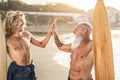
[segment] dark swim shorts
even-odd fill
[[[36,80],[37,79],[35,74],[34,65],[32,63],[26,66],[20,66],[16,65],[15,61],[13,62],[11,62],[10,67],[9,65],[7,76],[7,80]]]

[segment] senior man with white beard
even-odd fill
[[[91,27],[89,23],[79,23],[76,27],[73,32],[75,35],[76,36],[74,42],[70,44],[65,44],[60,41],[56,31],[55,29],[53,30],[55,42],[59,50],[67,52],[70,52],[71,53],[70,57],[71,59],[70,64],[70,68],[68,78],[68,80],[93,80],[92,77],[91,72],[93,65],[93,55],[94,57],[92,47],[92,41],[90,39]],[[55,22],[53,26],[55,26],[56,29],[56,24]]]

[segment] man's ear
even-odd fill
[[[85,28],[82,30],[82,35],[86,36],[84,35],[86,35],[88,30]]]

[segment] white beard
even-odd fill
[[[71,47],[72,50],[76,49],[80,44],[83,39],[81,34],[80,36],[76,36],[75,39],[72,44]]]

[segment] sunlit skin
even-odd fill
[[[71,49],[71,45],[73,44],[64,44],[62,43],[61,45],[57,45],[58,49],[62,51],[69,52],[71,53],[70,58],[71,58],[70,65],[70,70],[69,72],[70,80],[82,80],[80,79],[85,80],[91,80],[92,78],[91,71],[93,64],[93,55],[92,46],[92,42],[89,37],[90,35],[88,28],[83,25],[80,25],[76,27],[73,32],[75,35],[79,35],[81,34],[83,38],[81,42],[77,48],[73,49]],[[56,30],[54,30],[54,37],[58,36],[57,35]]]
[[[25,66],[31,63],[30,47],[30,45],[31,43],[36,46],[43,48],[45,48],[45,47],[47,44],[52,34],[53,30],[52,24],[51,26],[48,33],[47,34],[45,38],[41,41],[40,41],[33,36],[30,32],[26,31],[24,31],[24,29],[23,25],[24,25],[22,16],[20,14],[18,18],[17,17],[18,24],[17,24],[15,33],[11,35],[6,37],[7,41],[7,47],[8,53],[12,61],[15,61],[17,65],[24,66]]]

